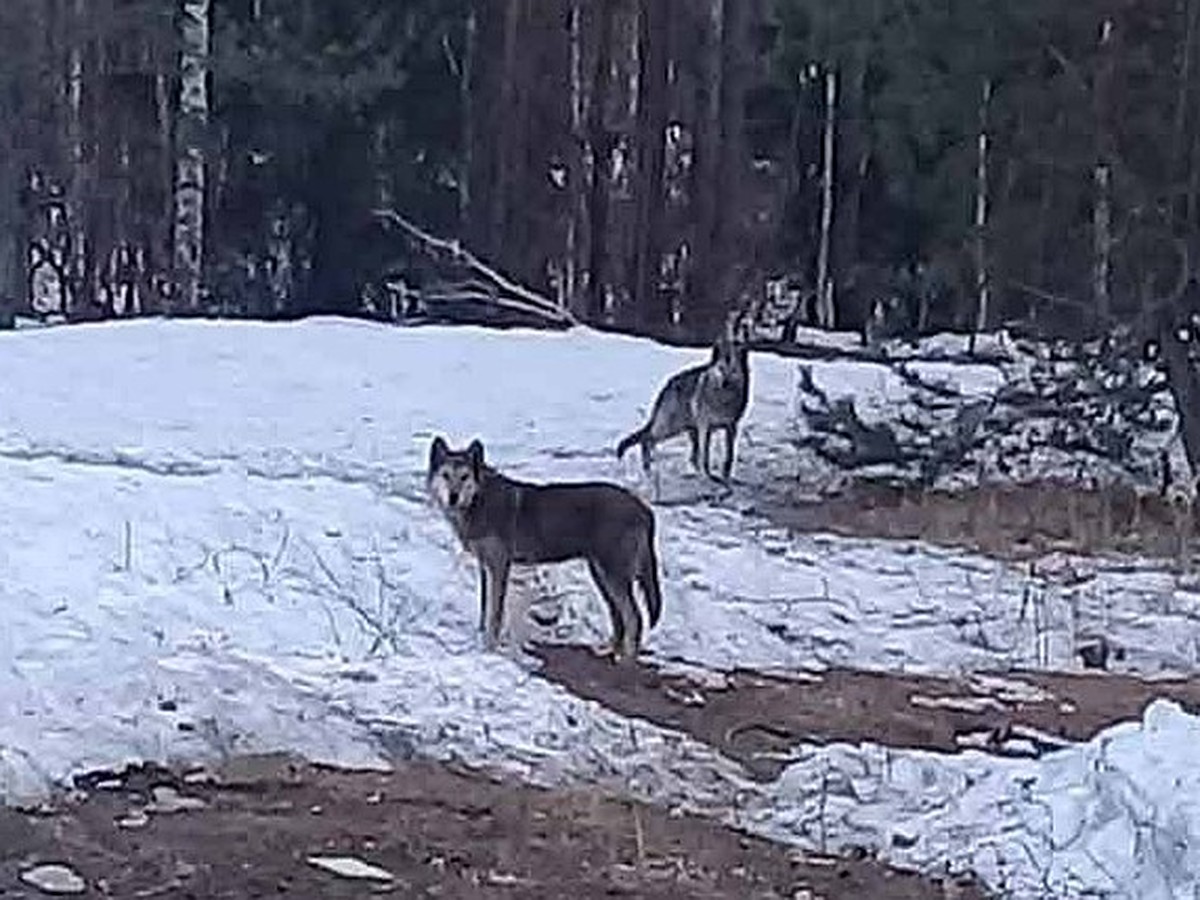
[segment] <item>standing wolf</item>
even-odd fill
[[[719,428],[725,432],[725,452],[723,479],[727,481],[731,475],[738,425],[747,407],[749,395],[749,359],[743,320],[732,320],[715,343],[710,360],[706,364],[689,368],[673,375],[659,392],[648,422],[641,428],[621,440],[617,447],[618,459],[635,444],[640,445],[644,472],[650,474],[655,444],[687,432],[691,443],[691,459],[694,467],[710,477],[710,449],[712,432]]]
[[[651,509],[632,493],[616,485],[598,482],[536,484],[512,480],[485,464],[483,444],[475,439],[466,450],[455,451],[439,436],[431,445],[427,478],[429,491],[465,546],[476,558],[480,567],[480,626],[491,645],[498,640],[503,621],[505,596],[511,564],[553,563],[584,558],[610,613],[613,630],[611,652],[615,659],[634,660],[641,645],[642,624],[633,592],[635,581],[641,588],[651,628],[661,616],[662,602],[655,548],[655,522]]]

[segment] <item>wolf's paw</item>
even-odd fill
[[[496,652],[501,649],[502,643],[499,635],[485,631],[481,631],[480,636],[481,647],[487,652]]]
[[[612,660],[614,664],[624,669],[628,669],[632,668],[636,665],[638,654],[636,649],[627,649],[615,650],[612,655]]]
[[[610,643],[599,645],[594,645],[590,647],[591,652],[598,658],[615,658],[619,652],[619,648]]]

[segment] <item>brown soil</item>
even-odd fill
[[[1076,485],[1044,482],[1027,486],[984,487],[965,492],[918,491],[880,485],[859,485],[818,502],[779,495],[759,502],[753,511],[779,525],[800,532],[826,531],[847,536],[921,540],[945,546],[964,547],[1004,559],[1027,559],[1055,550],[1079,552],[1123,552],[1177,559],[1181,529],[1190,538],[1195,532],[1194,521],[1179,521],[1164,499],[1156,495],[1138,497],[1128,488],[1085,490]]]
[[[334,772],[275,757],[235,760],[206,783],[184,781],[163,769],[136,769],[100,786],[96,777],[81,794],[39,814],[0,809],[0,897],[41,896],[19,879],[34,863],[67,863],[88,881],[87,896],[188,898],[429,896],[458,898],[715,897],[937,898],[981,896],[973,888],[892,870],[870,859],[806,856],[703,820],[587,793],[539,790],[431,764],[411,764],[391,774]],[[164,783],[205,802],[203,809],[151,814],[140,828],[119,827],[115,822],[145,804],[150,789]],[[393,874],[389,882],[354,881],[316,869],[306,861],[312,855],[352,855]]]
[[[787,749],[800,743],[871,742],[891,746],[951,751],[961,750],[960,736],[991,733],[990,748],[1001,752],[1006,739],[1025,735],[1024,728],[1034,729],[1035,749],[1048,749],[1058,742],[1038,738],[1039,734],[1075,741],[1088,739],[1115,722],[1140,718],[1147,704],[1156,697],[1175,699],[1188,711],[1200,712],[1200,678],[1148,681],[1124,675],[1014,673],[992,676],[1005,682],[838,670],[792,679],[749,672],[732,672],[721,687],[706,687],[687,677],[664,675],[647,663],[622,669],[582,648],[544,645],[535,651],[545,664],[540,674],[623,715],[639,717],[687,733],[743,764],[756,778],[774,779],[786,764]]]

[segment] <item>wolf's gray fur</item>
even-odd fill
[[[661,616],[662,602],[655,548],[655,522],[652,510],[630,491],[613,484],[598,482],[535,484],[508,478],[485,463],[483,443],[475,439],[466,450],[452,450],[440,436],[431,445],[427,478],[430,493],[480,567],[480,627],[491,644],[498,640],[503,620],[506,589],[511,565],[561,562],[584,558],[611,615],[613,631],[612,652],[615,658],[634,659],[640,647],[643,627],[632,589],[635,583],[641,588],[651,628]]]
[[[712,433],[719,428],[724,431],[726,451],[722,477],[728,481],[733,466],[738,425],[747,407],[749,395],[749,371],[748,348],[740,331],[731,326],[715,342],[710,359],[706,364],[689,368],[673,375],[659,392],[649,419],[644,426],[622,439],[617,446],[618,459],[635,444],[640,446],[643,469],[650,474],[655,444],[687,432],[691,443],[691,459],[694,467],[711,477],[710,450]]]

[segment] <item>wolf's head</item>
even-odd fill
[[[427,476],[428,488],[435,502],[446,512],[464,511],[472,505],[479,491],[485,465],[483,444],[478,440],[473,440],[465,450],[452,450],[441,436],[435,438],[431,446]]]
[[[712,348],[711,365],[720,369],[725,378],[744,377],[748,370],[748,360],[750,329],[747,317],[735,312],[727,318],[725,326],[715,340]]]

